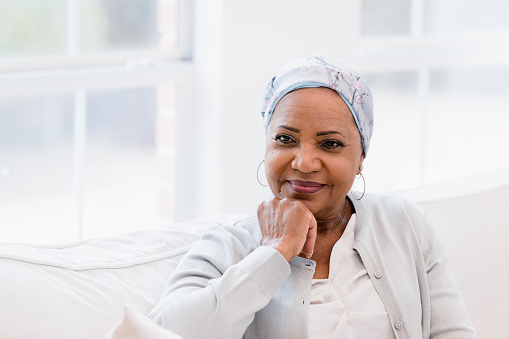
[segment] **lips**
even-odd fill
[[[303,194],[310,194],[315,193],[322,189],[325,185],[319,183],[306,181],[294,180],[289,180],[288,182],[290,186],[295,192]]]

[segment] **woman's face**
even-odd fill
[[[345,198],[350,189],[364,159],[362,151],[360,135],[351,112],[340,96],[333,90],[326,88],[303,88],[288,93],[280,100],[275,109],[266,136],[265,169],[269,185],[274,195],[280,198],[291,198],[301,200],[318,219],[336,218],[343,206]]]

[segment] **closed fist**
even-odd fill
[[[289,261],[303,252],[309,259],[312,255],[316,239],[317,229],[317,223],[315,218],[303,202],[298,200],[286,198],[282,199],[275,197],[273,199],[260,203],[258,207],[257,214],[260,226],[262,236],[261,245],[271,247],[277,250]]]

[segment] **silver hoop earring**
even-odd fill
[[[259,170],[261,166],[264,162],[264,160],[262,160],[257,169],[257,175],[256,173],[257,180],[261,186],[266,187],[268,187],[268,185],[264,185],[259,179]]]
[[[364,187],[362,195],[358,198],[353,194],[353,190],[352,192],[352,196],[357,200],[361,200],[365,194],[366,188],[366,184],[365,179],[362,173],[363,172],[359,172],[359,176],[361,177],[363,181],[363,185]],[[357,175],[356,178],[358,178]]]

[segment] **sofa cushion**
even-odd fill
[[[147,315],[159,299],[169,275],[173,272],[182,256],[193,242],[211,225],[218,222],[232,223],[241,216],[225,216],[211,220],[196,220],[176,225],[169,228],[135,232],[115,237],[95,239],[57,246],[12,244],[0,244],[0,332],[3,338],[24,338],[79,339],[102,338],[121,317],[125,305]]]

